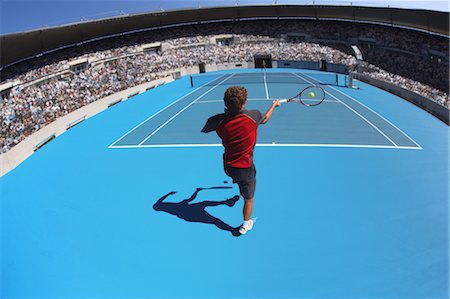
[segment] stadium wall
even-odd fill
[[[390,8],[381,8],[350,6],[302,5],[261,5],[259,6],[239,6],[167,11],[137,14],[71,24],[55,27],[5,35],[0,36],[0,69],[31,58],[38,57],[57,50],[80,45],[93,41],[144,31],[191,24],[199,24],[223,21],[258,20],[271,19],[279,20],[288,19],[339,20],[367,23],[371,23],[410,28],[448,37],[449,31],[449,13],[425,10],[414,10]]]
[[[436,117],[442,121],[446,124],[450,126],[450,112],[448,109],[432,100],[417,94],[411,91],[400,87],[396,85],[367,76],[358,74],[358,79],[371,85],[375,86],[398,96],[410,102],[428,112]]]

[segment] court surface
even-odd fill
[[[272,69],[265,74],[258,69],[200,75],[193,88],[186,77],[131,98],[77,125],[42,148],[14,170],[1,178],[2,210],[2,298],[129,298],[133,297],[162,298],[449,298],[449,128],[428,113],[397,97],[361,82],[359,89],[344,88],[345,77],[318,72],[292,69]],[[233,85],[246,86],[249,94],[248,109],[258,109],[265,112],[274,99],[293,96],[303,87],[320,84],[326,91],[325,102],[316,107],[287,103],[278,108],[269,123],[259,127],[255,158],[257,177],[254,214],[257,219],[254,229],[244,236],[235,236],[242,219],[242,198],[238,199],[238,189],[223,172],[221,140],[214,134],[199,133],[207,118],[223,111],[222,97],[226,88]]]
[[[184,146],[221,146],[217,136],[210,134],[197,134],[207,118],[215,112],[223,110],[223,94],[228,87],[238,84],[245,85],[249,94],[247,109],[258,109],[265,112],[274,99],[293,97],[309,85],[325,83],[319,79],[336,79],[334,74],[309,73],[255,73],[249,73],[226,74],[195,76],[207,82],[180,98],[171,105],[151,116],[128,132],[111,145],[111,148],[126,148]],[[365,105],[331,85],[325,86],[326,94],[325,105],[308,109],[291,103],[279,110],[269,126],[261,127],[258,146],[330,146],[421,149],[418,144],[393,124]],[[336,85],[345,82],[344,76],[340,76]]]

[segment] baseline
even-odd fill
[[[421,149],[416,147],[400,146],[369,145],[359,144],[298,144],[276,143],[258,143],[254,146],[259,147],[315,147],[338,148],[361,148],[384,149],[407,149],[419,150]],[[112,148],[149,148],[180,148],[203,147],[222,147],[222,144],[218,143],[219,144],[167,144],[145,145],[135,145],[113,146],[109,148]]]

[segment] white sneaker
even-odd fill
[[[252,229],[253,225],[256,220],[257,219],[251,219],[247,222],[244,222],[240,228],[239,229],[239,233],[243,235],[244,234],[248,231]]]

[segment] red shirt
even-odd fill
[[[225,149],[223,157],[225,165],[229,167],[242,168],[248,168],[252,166],[253,162],[253,152],[257,137],[257,128],[258,126],[264,118],[260,111],[256,110],[252,110],[248,111],[243,111],[242,113],[234,114],[227,112],[223,114],[219,114],[209,118],[201,132],[207,133],[215,130],[220,138]]]

